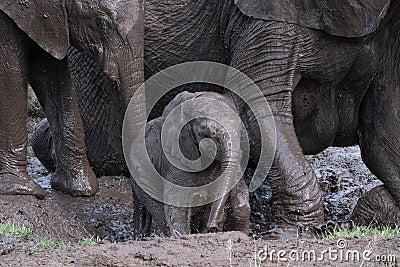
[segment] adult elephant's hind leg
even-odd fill
[[[359,199],[357,204],[353,211],[351,218],[355,224],[360,225],[368,225],[366,226],[375,225],[375,226],[390,225],[391,226],[400,225],[400,207],[396,203],[385,187],[381,185],[374,188],[365,194]]]
[[[71,81],[66,60],[58,61],[38,48],[34,52],[31,59],[30,82],[44,109],[52,130],[52,135],[55,148],[56,160],[56,170],[53,174],[51,184],[53,188],[75,196],[87,196],[94,195],[98,190],[98,183],[95,175],[89,165],[86,154],[86,146],[84,140],[84,131],[78,107],[76,94]]]
[[[27,100],[26,85],[24,67],[24,59],[23,46],[19,40],[19,30],[4,22],[0,11],[0,28],[6,32],[0,40],[0,145],[0,194],[13,194],[34,195],[40,198],[44,198],[45,192],[39,185],[29,178],[26,170],[27,160],[27,131],[26,127],[27,117]]]
[[[359,201],[358,205],[361,209],[366,205],[371,208],[371,214],[375,213],[376,218],[400,218],[400,134],[398,129],[400,125],[399,102],[400,89],[398,86],[389,84],[385,85],[379,85],[373,84],[371,89],[369,90],[364,98],[360,111],[359,139],[363,160],[372,173],[378,177],[384,184],[384,188],[376,189],[368,193]],[[371,222],[368,218],[368,214],[356,209],[354,216],[359,221],[368,224]],[[394,203],[397,208],[388,208]],[[378,223],[385,224],[384,220],[380,219]],[[392,223],[389,219],[387,223]],[[380,196],[376,197],[379,192]]]

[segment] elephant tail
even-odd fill
[[[31,139],[31,144],[34,154],[45,167],[48,171],[54,171],[56,166],[55,161],[55,155],[52,134],[50,126],[47,119],[42,119],[37,125]]]

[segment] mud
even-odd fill
[[[323,191],[325,219],[341,223],[349,222],[352,211],[356,204],[358,199],[366,192],[382,183],[371,173],[361,160],[360,150],[358,146],[355,147],[339,148],[329,148],[320,154],[313,156],[307,156],[307,158],[312,165],[315,171],[321,187]],[[273,218],[271,210],[272,198],[272,192],[267,180],[258,190],[251,194],[251,202],[252,210],[251,219],[253,234],[256,237],[262,237],[265,232],[270,229]],[[252,171],[247,169],[247,180],[250,180]]]
[[[311,162],[324,193],[324,205],[325,217],[327,220],[340,221],[344,221],[348,220],[353,209],[357,202],[358,198],[366,192],[377,186],[382,184],[368,169],[364,164],[361,159],[360,151],[358,147],[349,147],[347,148],[330,148],[318,155],[314,156],[308,156],[309,161]]]
[[[130,242],[115,244],[108,243],[90,247],[83,247],[72,246],[62,249],[33,251],[29,253],[25,250],[17,250],[2,256],[2,266],[133,266],[240,266],[347,266],[397,266],[393,259],[400,257],[399,247],[400,243],[400,238],[389,240],[358,239],[333,241],[323,240],[301,240],[286,242],[255,240],[241,233],[230,232],[217,234],[195,235],[179,238],[157,238],[140,242]],[[330,256],[323,251],[330,249],[334,252]],[[278,251],[280,251],[281,258],[278,258]],[[367,255],[364,259],[363,255]]]
[[[81,235],[71,235],[69,231],[64,234],[58,235],[59,239],[66,241],[75,241],[83,237],[96,236],[103,240],[107,240],[111,242],[120,242],[133,239],[133,220],[132,222],[133,206],[132,195],[128,179],[124,177],[102,177],[99,179],[100,189],[99,193],[94,197],[82,198],[77,198],[52,190],[50,186],[50,173],[45,176],[41,176],[35,179],[47,192],[46,200],[42,201],[31,198],[24,203],[24,209],[36,211],[31,213],[33,218],[36,214],[49,213],[57,213],[46,219],[49,224],[62,225],[64,226],[69,224],[78,225],[80,230]],[[34,170],[39,170],[44,174],[46,171],[37,159],[32,157],[28,161],[37,166]],[[58,234],[61,232],[55,229]],[[58,217],[57,221],[53,220]]]
[[[272,195],[267,182],[251,196],[252,211],[251,222],[252,233],[249,237],[239,233],[225,233],[187,236],[178,239],[154,237],[144,241],[132,241],[133,225],[132,217],[133,205],[129,181],[123,177],[100,177],[100,191],[96,196],[87,198],[76,198],[54,191],[50,187],[50,175],[32,154],[29,155],[29,174],[46,189],[47,195],[45,201],[27,196],[0,196],[0,222],[11,221],[31,228],[34,232],[23,238],[11,238],[0,235],[0,266],[360,266],[361,262],[333,261],[327,258],[322,261],[307,261],[277,263],[268,259],[255,265],[255,254],[267,244],[269,251],[284,249],[288,251],[295,249],[300,251],[312,249],[318,252],[332,248],[337,248],[337,241],[319,240],[301,240],[286,242],[262,240],[263,234],[270,229],[271,214],[270,207]],[[308,157],[316,172],[324,192],[325,218],[336,221],[346,221],[359,196],[380,183],[361,162],[359,149],[355,147],[342,149],[331,148],[319,155]],[[380,240],[370,239],[348,240],[346,248],[361,251],[368,248],[375,254],[394,254],[399,258],[400,238],[389,240]],[[84,238],[97,236],[102,241],[95,246],[85,247],[78,246],[78,242]],[[44,238],[54,240],[58,246],[51,248],[42,248],[37,244]],[[375,263],[366,262],[362,266],[380,266]],[[30,121],[30,129],[38,119]],[[246,174],[251,175],[251,169]]]

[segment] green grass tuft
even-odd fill
[[[0,234],[3,235],[10,237],[24,237],[32,233],[32,230],[29,228],[22,225],[17,224],[9,222],[4,222],[6,223],[0,223]]]
[[[97,236],[98,237],[91,236],[93,237],[87,237],[78,242],[79,245],[82,246],[92,246],[97,244],[103,241]]]
[[[386,226],[381,228],[377,228],[370,226],[360,226],[356,225],[352,230],[335,229],[331,232],[322,236],[327,239],[346,238],[350,239],[353,238],[367,238],[386,239],[395,237],[400,236],[400,226],[392,227]]]
[[[35,250],[39,248],[50,249],[58,248],[59,246],[53,239],[45,237],[43,237],[39,239],[36,244],[33,248],[33,250]]]

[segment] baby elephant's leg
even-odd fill
[[[251,212],[249,200],[249,194],[248,187],[242,178],[231,192],[230,191],[229,200],[231,210],[230,215],[232,215],[228,217],[228,223],[230,226],[229,230],[234,231],[240,231],[247,234],[249,233],[250,213]]]

